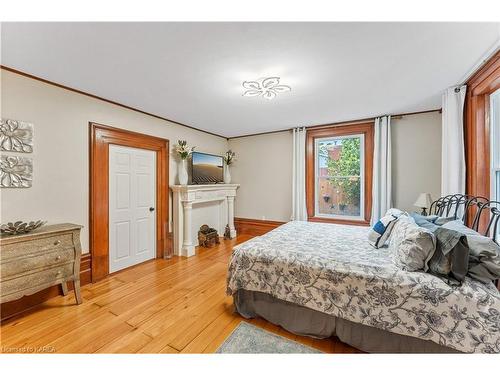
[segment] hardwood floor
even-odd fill
[[[295,335],[261,319],[246,320],[233,311],[232,298],[225,295],[225,284],[227,265],[233,245],[250,239],[250,235],[239,235],[236,240],[224,241],[216,248],[199,250],[196,256],[189,258],[175,257],[169,260],[154,260],[114,274],[97,283],[87,285],[82,288],[83,304],[76,306],[73,295],[56,297],[23,314],[2,323],[0,330],[1,351],[5,353],[55,352],[60,353],[214,353],[236,326],[243,320],[272,332],[328,353],[354,353],[359,351],[334,339],[319,340]]]

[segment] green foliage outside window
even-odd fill
[[[333,186],[341,192],[343,197],[343,204],[359,205],[360,199],[360,177],[361,171],[360,156],[360,138],[348,138],[342,139],[340,154],[337,160],[330,158],[328,152],[327,145],[320,145],[320,155],[327,156],[327,166],[330,178],[329,179]]]

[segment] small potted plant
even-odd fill
[[[183,140],[178,140],[177,144],[173,147],[175,152],[178,156],[180,160],[178,167],[178,173],[179,183],[182,185],[187,185],[188,181],[187,162],[188,157],[189,157],[195,148],[196,147],[190,147],[187,145],[187,141]]]
[[[235,160],[235,154],[236,153],[231,150],[229,150],[224,154],[223,158],[225,163],[224,170],[224,183],[230,184],[229,183],[231,182],[231,177],[229,167]]]

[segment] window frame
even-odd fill
[[[328,125],[307,129],[306,140],[306,203],[307,207],[308,221],[356,225],[361,225],[365,226],[370,225],[372,201],[373,152],[374,148],[374,122],[358,122],[356,123],[347,123],[340,125]],[[316,176],[317,172],[316,153],[317,155],[316,146],[318,139],[337,138],[347,136],[363,135],[364,145],[362,152],[364,156],[364,163],[362,167],[362,172],[364,175],[364,181],[363,185],[364,197],[361,203],[363,215],[361,219],[350,217],[318,215],[316,211],[316,199],[317,195]]]
[[[497,186],[497,176],[500,171],[500,139],[499,141],[500,133],[500,110],[492,111],[493,107],[493,103],[500,107],[500,88],[490,94],[489,98],[490,102],[490,139],[491,143],[490,148],[491,152],[490,161],[491,172],[490,177],[491,184],[490,195],[491,193],[490,200],[500,201],[500,186]]]
[[[467,90],[465,101],[465,116],[464,133],[466,165],[466,194],[474,196],[491,197],[491,164],[490,107],[490,95],[500,88],[500,51],[498,51],[479,68],[466,82]],[[479,224],[479,230],[484,231],[488,224],[488,219],[487,215],[482,215]],[[469,215],[467,224],[471,224],[473,215]]]

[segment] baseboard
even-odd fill
[[[236,230],[238,234],[243,234],[255,236],[259,236],[264,234],[286,223],[285,222],[253,219],[241,218],[235,218],[234,221]]]
[[[56,285],[40,291],[31,295],[23,297],[17,300],[4,303],[0,305],[0,320],[5,320],[23,312],[58,295],[62,295],[62,291],[60,285]],[[80,281],[81,285],[89,284],[92,278],[91,276],[92,268],[91,266],[92,260],[90,252],[85,254],[82,254],[80,268]],[[73,289],[72,283],[68,282],[68,287],[69,291]]]

